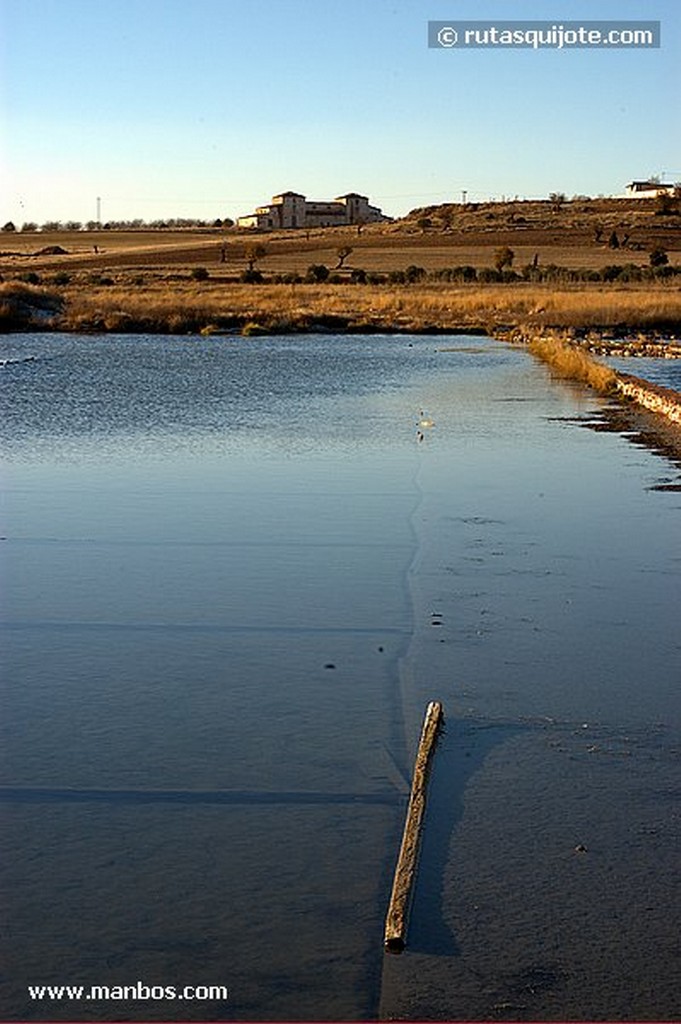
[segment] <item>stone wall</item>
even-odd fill
[[[617,372],[617,392],[623,397],[635,401],[640,405],[654,412],[665,416],[676,423],[681,424],[681,393],[643,380],[634,376]]]

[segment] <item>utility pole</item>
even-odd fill
[[[465,208],[466,204],[467,190],[462,190],[462,204]]]
[[[96,219],[98,228],[101,228],[101,197],[98,196],[96,200],[97,208],[97,212]]]

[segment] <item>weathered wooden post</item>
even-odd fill
[[[426,801],[428,769],[437,734],[443,715],[442,703],[433,700],[427,707],[416,758],[406,819],[385,926],[384,945],[386,952],[399,953],[405,948],[410,900],[416,873],[420,837]]]

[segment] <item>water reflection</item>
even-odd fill
[[[586,970],[570,924],[579,913],[632,1012],[647,1014],[634,979],[645,970],[658,1015],[672,1012],[669,963],[661,953],[673,833],[653,794],[668,785],[678,712],[678,511],[675,494],[649,490],[674,471],[656,455],[613,432],[581,428],[611,415],[608,404],[575,386],[560,384],[523,352],[483,339],[325,337],[236,339],[35,336],[7,338],[7,358],[30,360],[0,366],[5,473],[3,754],[0,763],[9,972],[3,995],[6,1019],[47,1019],[54,1011],[25,1000],[28,982],[228,983],[227,1006],[97,1005],[101,1019],[376,1019],[381,998],[384,1016],[491,1019],[533,983],[532,1019],[549,1019],[557,986],[576,1019],[586,1012],[617,1019],[617,995]],[[382,964],[382,927],[423,707],[433,697],[444,701],[448,725],[438,751],[407,954],[396,963]],[[645,888],[653,908],[637,918],[638,949],[609,928],[608,878],[617,878],[624,906]],[[641,824],[655,829],[655,848],[630,841]],[[540,946],[559,945],[561,970]],[[578,843],[600,854],[574,862]],[[626,880],[633,864],[646,885]]]

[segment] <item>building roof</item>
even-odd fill
[[[305,199],[305,196],[302,194],[294,192],[295,191],[285,191],[277,194],[273,196],[273,200],[276,199],[285,197],[290,196],[298,198],[302,198]]]
[[[657,181],[647,180],[636,180],[631,182],[626,186],[628,189],[643,190],[648,190],[673,189],[675,186],[671,183],[667,182],[665,183]]]

